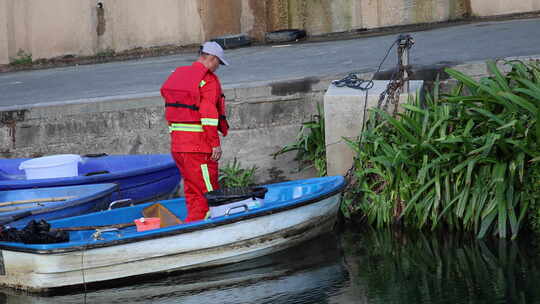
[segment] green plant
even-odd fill
[[[531,201],[533,203],[529,206],[530,212],[528,212],[529,225],[531,229],[535,232],[540,235],[540,191],[537,189],[540,189],[540,166],[534,166],[529,174],[530,176],[531,183],[526,185],[526,192],[535,196]]]
[[[310,120],[302,123],[302,125],[294,143],[285,146],[277,152],[273,154],[274,158],[281,154],[293,151],[296,151],[296,155],[295,160],[299,161],[299,171],[313,166],[321,177],[326,175],[326,157],[325,134],[325,127],[324,114],[321,106],[317,103],[317,115],[312,115]]]
[[[105,58],[114,57],[114,56],[116,53],[114,49],[108,48],[98,52],[96,55],[96,57],[101,58]]]
[[[28,65],[32,63],[32,54],[30,53],[26,53],[24,50],[20,49],[19,50],[17,53],[16,57],[14,57],[10,58],[10,64],[13,65]]]
[[[395,118],[378,109],[371,111],[369,119],[381,118],[374,126],[367,129],[362,136],[360,148],[358,142],[348,141],[357,155],[355,165],[355,183],[351,192],[346,195],[347,209],[364,214],[369,222],[380,227],[398,222],[410,227],[435,229],[442,226],[457,230],[473,232],[480,238],[490,234],[505,238],[509,234],[515,238],[527,217],[531,206],[538,206],[538,196],[540,188],[530,185],[538,185],[538,167],[540,163],[540,130],[538,126],[540,115],[540,66],[536,63],[525,63],[514,61],[508,63],[512,70],[505,75],[499,70],[494,62],[487,62],[492,76],[476,81],[458,71],[447,69],[447,73],[460,82],[449,94],[440,94],[438,84],[422,104],[417,98],[402,107],[406,110]]]
[[[257,167],[253,165],[251,168],[247,169],[241,167],[241,163],[235,158],[231,164],[230,162],[222,168],[220,168],[220,172],[219,181],[220,185],[225,188],[240,187],[244,187],[254,185],[254,177]]]

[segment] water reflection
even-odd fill
[[[336,237],[329,235],[276,254],[241,263],[215,268],[208,270],[182,274],[145,282],[133,282],[129,285],[79,294],[44,297],[4,290],[5,303],[52,303],[56,304],[69,303],[144,303],[303,303],[326,303],[329,296],[341,289],[348,280],[348,273],[343,265]]]
[[[41,303],[45,304],[86,303],[243,303],[337,303],[341,304],[360,303],[433,303],[437,304],[448,303],[540,303],[540,272],[540,257],[537,243],[533,240],[507,241],[481,241],[449,235],[438,235],[414,233],[400,234],[390,231],[376,231],[368,230],[347,230],[336,236],[327,235],[283,252],[241,263],[211,269],[144,281],[135,280],[123,285],[89,292],[85,295],[80,293],[50,297],[43,297],[18,293],[11,290],[0,291],[0,303]]]
[[[540,290],[537,286],[540,278],[540,259],[535,241],[522,239],[518,242],[499,240],[486,241],[471,239],[465,239],[450,235],[427,235],[419,233],[397,234],[389,231],[377,232],[371,230],[360,233],[350,231],[342,235],[342,243],[352,284],[348,292],[354,294],[355,299],[365,303],[540,303]]]

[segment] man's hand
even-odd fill
[[[217,146],[212,148],[211,160],[216,161],[218,161],[220,158],[222,154],[222,151],[220,146]]]

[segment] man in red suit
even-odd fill
[[[208,205],[204,193],[218,189],[218,161],[221,157],[222,153],[218,131],[225,137],[228,131],[228,125],[225,114],[225,104],[224,97],[219,79],[214,73],[220,65],[227,65],[222,47],[215,42],[206,42],[201,46],[199,58],[192,65],[179,67],[172,73],[162,86],[161,91],[166,106],[165,115],[168,122],[171,136],[171,152],[184,180],[184,189],[188,213],[185,222],[189,222],[204,219],[208,211]]]

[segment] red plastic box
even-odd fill
[[[142,217],[144,218],[136,219],[135,221],[137,232],[145,231],[149,230],[158,229],[160,228],[160,218],[153,217],[151,218],[146,218]]]

